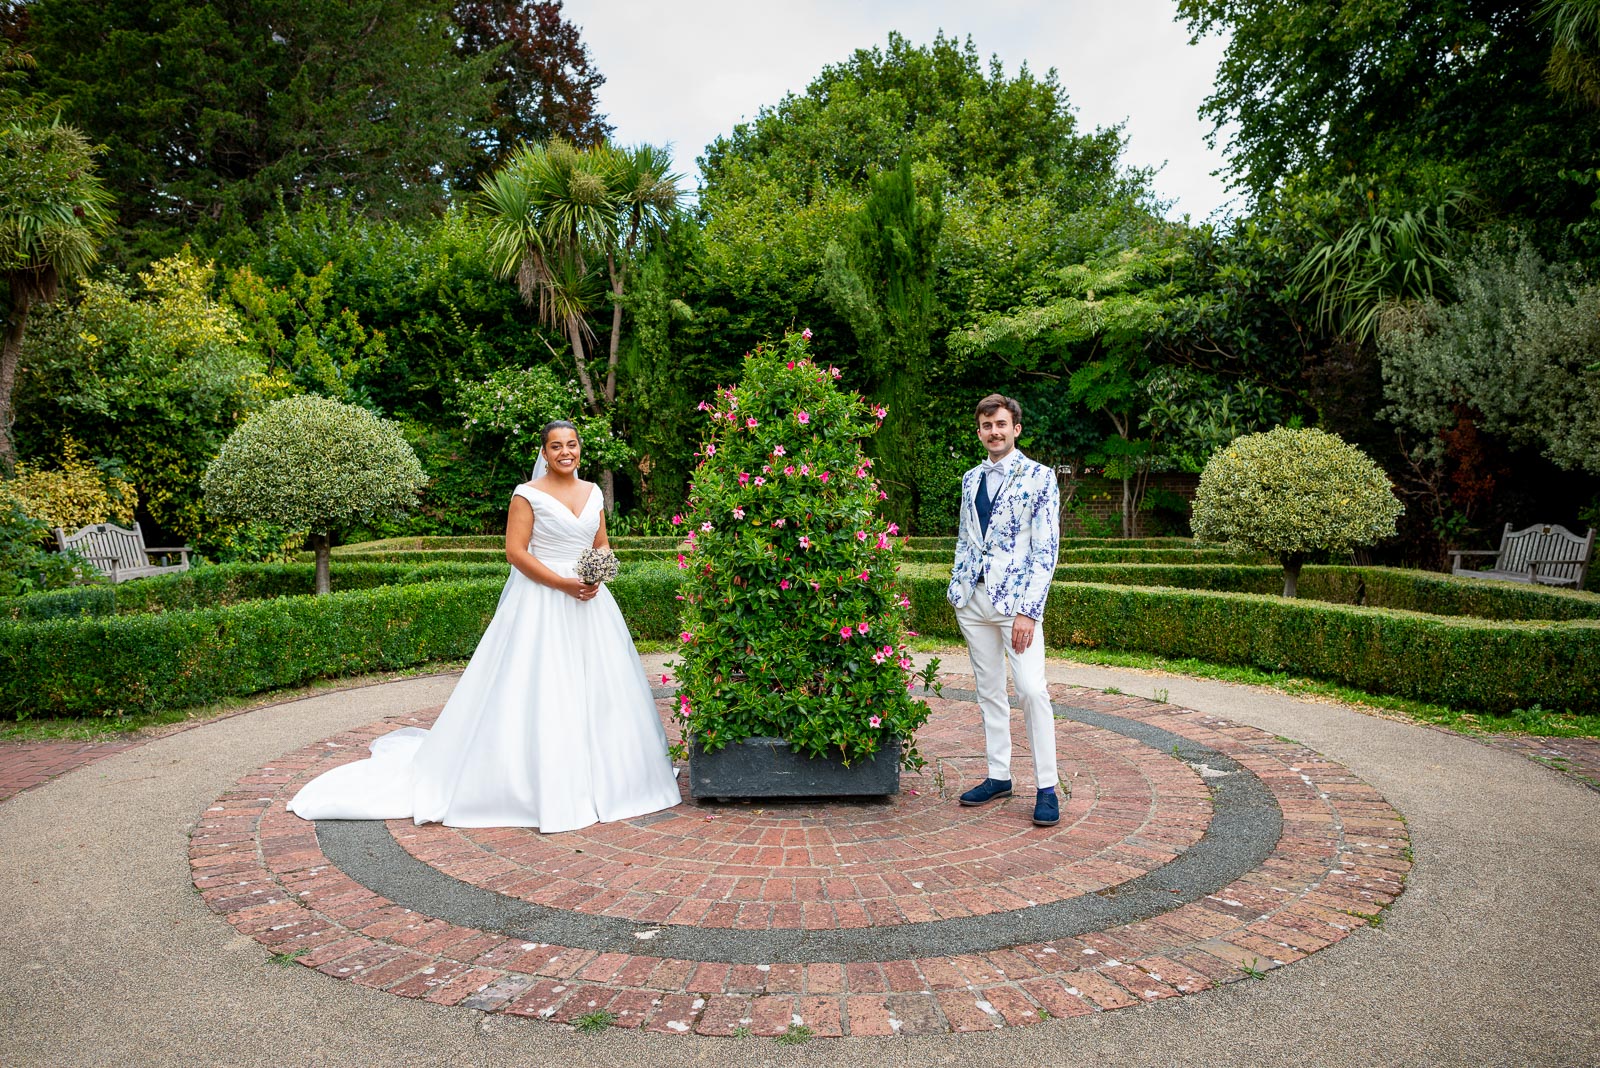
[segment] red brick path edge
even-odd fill
[[[1191,994],[1297,962],[1365,924],[1400,893],[1411,861],[1405,823],[1372,787],[1307,748],[1216,716],[1122,695],[1055,685],[1055,701],[1157,725],[1225,753],[1262,779],[1283,810],[1283,835],[1264,863],[1217,893],[1146,920],[1087,935],[958,956],[843,963],[716,963],[534,943],[458,926],[402,908],[343,874],[320,850],[314,827],[284,809],[300,785],[332,766],[364,755],[367,741],[413,719],[397,717],[309,745],[245,777],[202,814],[190,837],[194,882],[211,908],[272,952],[335,978],[441,1004],[571,1023],[584,1017],[664,1033],[779,1035],[798,1024],[821,1037],[987,1031]],[[1026,799],[964,812],[952,797],[983,772],[973,707],[936,699],[920,745],[941,779],[909,776],[886,817],[863,806],[848,813],[684,804],[670,821],[649,818],[545,837],[528,830],[463,832],[393,820],[389,829],[409,851],[460,878],[555,907],[700,927],[836,926],[857,928],[869,943],[874,928],[972,912],[997,912],[1116,885],[1186,848],[1211,811],[1199,774],[1177,759],[1072,721],[1057,722],[1064,775],[1077,775],[1059,828],[1032,829]],[[857,821],[879,820],[887,843],[932,841],[943,821],[951,839],[941,855],[845,853]]]
[[[146,739],[133,738],[104,742],[68,741],[44,741],[0,746],[0,802],[70,771],[142,744]]]

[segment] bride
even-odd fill
[[[528,826],[551,834],[675,807],[681,800],[665,737],[640,660],[616,603],[604,585],[586,585],[574,576],[576,559],[584,549],[608,547],[600,488],[575,477],[581,446],[572,422],[554,421],[541,430],[542,453],[532,481],[515,488],[507,520],[506,555],[513,568],[492,620],[433,729],[401,728],[372,742],[372,758],[332,769],[301,788],[288,807],[304,819],[411,819],[460,827]]]

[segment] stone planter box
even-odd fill
[[[835,758],[814,758],[792,751],[783,739],[751,738],[710,753],[692,746],[689,756],[690,797],[697,799],[844,797],[886,796],[898,793],[900,766],[899,742],[893,740],[869,760],[859,761],[847,768]]]

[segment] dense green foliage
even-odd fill
[[[207,509],[222,517],[267,524],[307,535],[316,554],[317,594],[328,593],[329,552],[333,538],[378,516],[402,514],[412,508],[426,478],[419,460],[396,426],[361,409],[327,397],[302,395],[284,398],[248,419],[230,436],[201,479]]]
[[[0,707],[8,717],[20,719],[49,715],[102,716],[176,709],[321,679],[469,657],[491,618],[504,582],[499,578],[462,581],[419,581],[321,596],[283,596],[220,607],[0,623]],[[664,638],[675,628],[677,575],[666,569],[642,569],[609,583],[632,633],[641,638]],[[279,579],[306,585],[306,570],[279,573]]]
[[[1268,433],[1244,435],[1216,453],[1203,471],[1194,504],[1194,525],[1197,536],[1245,550],[1275,554],[1284,567],[1284,596],[1295,597],[1298,571],[1311,552],[1343,553],[1391,536],[1404,506],[1395,498],[1384,472],[1358,449],[1321,430],[1278,428]]]
[[[906,646],[906,602],[895,583],[897,528],[874,514],[882,492],[860,444],[881,422],[867,403],[835,386],[836,370],[817,364],[803,335],[791,334],[782,342],[759,347],[747,359],[740,385],[724,390],[713,405],[686,519],[691,550],[678,558],[686,573],[678,676],[685,741],[711,751],[751,737],[782,737],[795,751],[854,762],[897,742],[906,767],[921,766],[913,735],[930,714],[926,704],[911,697]]]

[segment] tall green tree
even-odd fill
[[[943,217],[938,186],[928,202],[918,197],[909,159],[903,156],[897,167],[873,178],[870,193],[846,234],[827,246],[823,280],[826,296],[853,330],[865,372],[864,391],[888,411],[888,422],[875,440],[879,478],[890,490],[884,513],[909,528],[915,520],[919,501],[915,467],[934,326],[936,257]]]
[[[1297,175],[1327,189],[1349,174],[1366,177],[1397,190],[1412,190],[1431,200],[1450,187],[1475,192],[1495,214],[1525,221],[1549,242],[1589,217],[1592,192],[1574,178],[1600,158],[1600,112],[1575,110],[1544,83],[1552,46],[1550,30],[1536,18],[1540,0],[1352,0],[1337,4],[1308,0],[1259,3],[1248,0],[1179,0],[1178,13],[1195,36],[1224,35],[1228,41],[1214,91],[1200,109],[1214,124],[1213,141],[1225,140],[1234,182],[1260,200]]]
[[[451,13],[459,33],[458,53],[468,57],[489,53],[496,57],[488,78],[499,85],[489,121],[482,132],[483,171],[499,163],[521,142],[543,142],[557,137],[583,146],[606,142],[613,128],[599,111],[598,92],[606,79],[594,65],[577,26],[563,16],[561,0],[456,0]]]
[[[0,124],[0,282],[4,282],[4,326],[0,338],[0,473],[10,474],[18,457],[11,431],[14,423],[13,394],[31,309],[55,300],[62,282],[85,274],[98,259],[100,244],[111,225],[110,198],[96,171],[93,148],[82,134],[68,126],[38,118],[14,117]]]
[[[667,226],[678,208],[677,176],[669,174],[667,154],[649,146],[627,149],[604,145],[581,149],[561,140],[542,145],[522,145],[506,164],[485,180],[480,200],[490,219],[488,259],[503,278],[514,278],[525,302],[536,309],[540,322],[564,330],[590,414],[608,414],[616,400],[627,274],[643,243]],[[603,379],[591,365],[597,335],[589,319],[610,303],[611,325]],[[608,509],[615,509],[614,471],[608,467],[600,473]]]
[[[107,147],[103,176],[121,206],[120,220],[132,259],[155,258],[194,237],[212,242],[261,220],[280,190],[291,204],[316,190],[333,193],[366,211],[415,216],[436,208],[446,197],[445,177],[475,158],[474,134],[482,129],[498,87],[486,80],[495,55],[460,56],[447,0],[354,0],[340,4],[280,0],[36,0],[27,6],[26,44],[39,61],[38,91],[66,101],[66,117]]]

